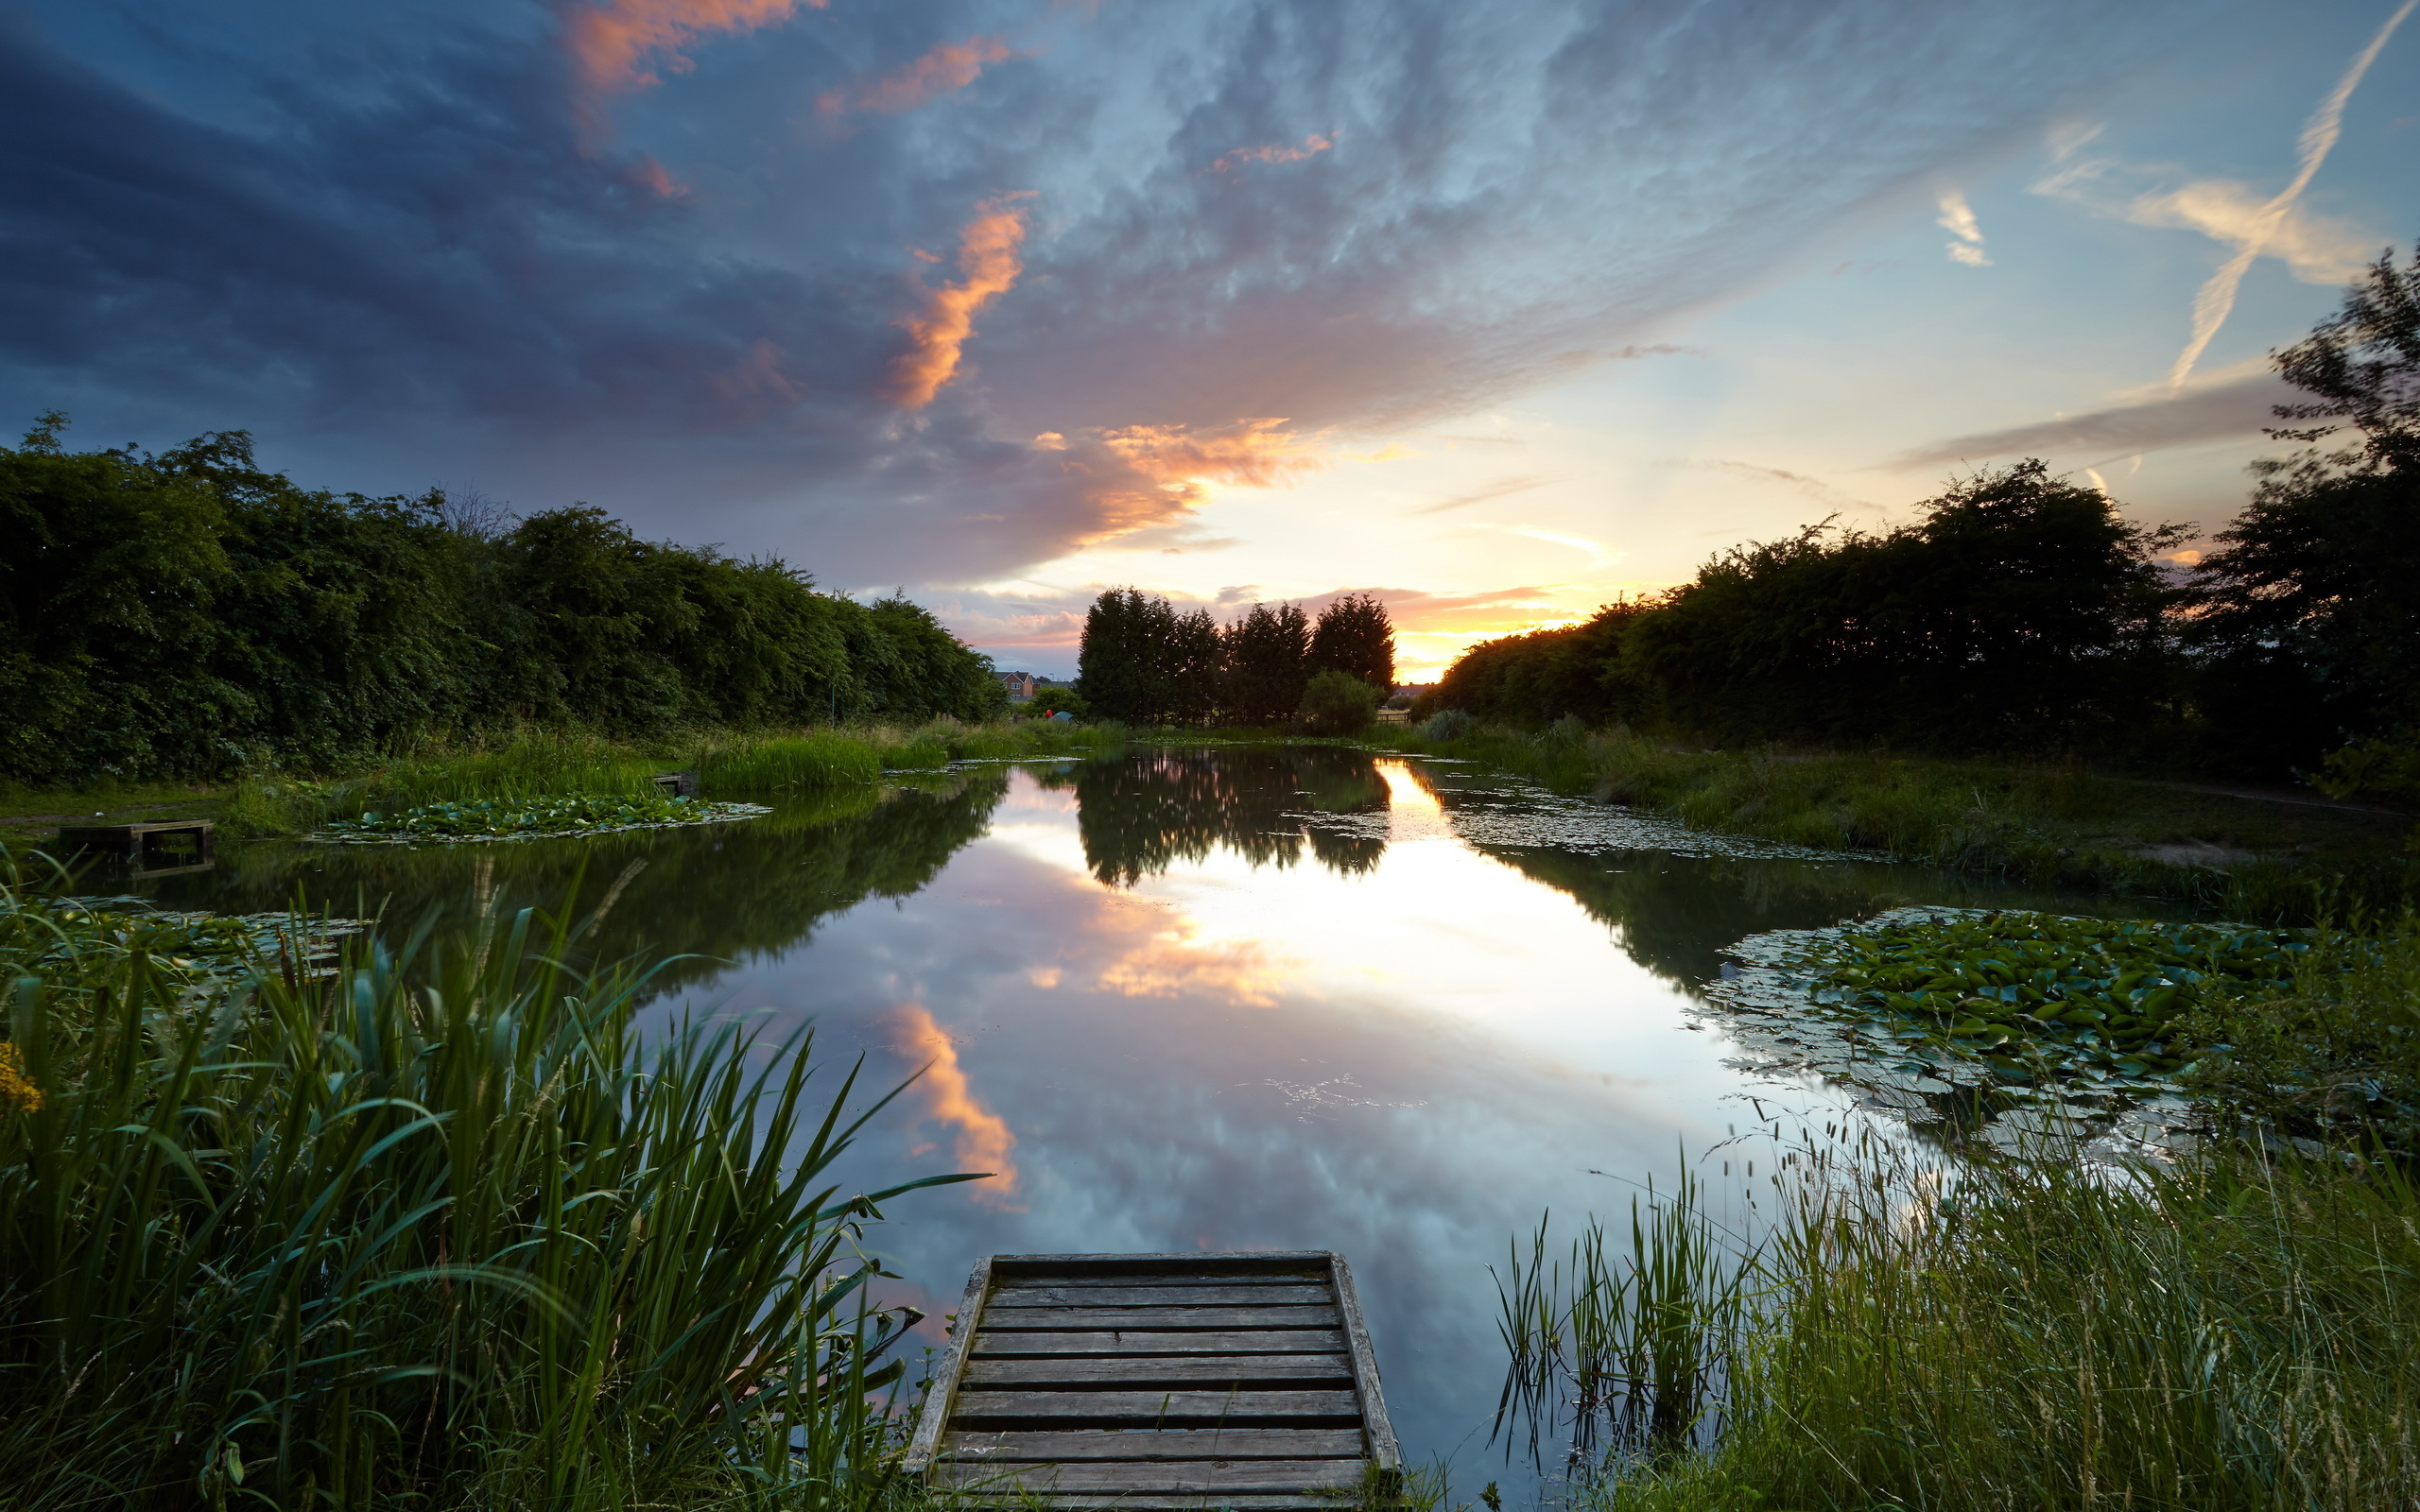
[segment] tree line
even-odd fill
[[[1744,544],[1710,559],[1692,580],[1662,594],[1608,604],[1584,625],[1501,638],[1471,647],[1412,710],[1415,718],[1443,708],[1532,729],[1564,717],[1673,730],[1712,740],[1860,744],[1949,752],[2064,752],[2246,776],[2277,777],[2328,761],[2348,785],[2420,794],[2420,249],[2405,267],[2385,255],[2308,339],[2275,355],[2280,373],[2312,397],[2277,412],[2303,425],[2269,433],[2312,449],[2256,465],[2253,498],[2197,562],[2179,560],[2180,529],[2130,524],[2111,500],[2031,460],[1954,482],[1910,524],[1876,535],[1818,524],[1782,541]]]
[[[1388,610],[1374,594],[1343,594],[1311,619],[1298,604],[1253,604],[1240,619],[1223,627],[1202,607],[1180,613],[1167,598],[1128,588],[1103,591],[1087,613],[1080,655],[1077,693],[1090,715],[1147,725],[1274,724],[1295,719],[1322,730],[1364,727],[1377,703],[1391,694],[1394,676],[1394,636]]]
[[[562,721],[630,734],[697,725],[979,718],[1006,708],[993,665],[902,595],[867,603],[814,591],[811,578],[780,561],[643,541],[602,510],[581,505],[516,518],[443,495],[375,497],[305,490],[258,466],[247,432],[215,432],[156,455],[130,448],[75,454],[59,443],[65,418],[52,412],[0,458],[0,528],[11,544],[0,562],[0,776],[33,782],[216,775],[268,761],[321,769],[375,753],[399,737]]]

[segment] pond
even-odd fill
[[[1756,1145],[1723,1146],[1736,1132],[1864,1117],[1835,1089],[1734,1070],[1721,1023],[1694,1012],[1731,943],[1759,931],[1817,926],[1906,903],[2079,908],[2078,902],[1945,874],[1691,834],[1462,765],[1307,745],[1151,750],[1094,762],[960,767],[873,793],[763,799],[775,812],[749,822],[562,841],[405,850],[281,843],[227,846],[216,869],[145,885],[165,905],[251,913],[305,897],[336,911],[460,930],[483,899],[554,908],[578,885],[584,908],[612,894],[592,941],[599,957],[675,953],[646,1012],[666,1025],[684,1013],[758,1014],[779,1030],[812,1019],[825,1076],[863,1056],[870,1085],[925,1074],[873,1123],[845,1177],[866,1189],[948,1170],[993,1171],[991,1179],[899,1199],[874,1238],[935,1343],[974,1258],[990,1253],[1311,1248],[1341,1250],[1355,1266],[1393,1420],[1410,1460],[1451,1456],[1459,1485],[1509,1474],[1486,1440],[1503,1370],[1490,1268],[1551,1209],[1565,1234],[1592,1211],[1621,1224],[1644,1181],[1667,1185],[1685,1159],[1741,1193]]]

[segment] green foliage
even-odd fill
[[[508,801],[491,799],[422,805],[398,814],[363,813],[358,819],[331,821],[321,827],[321,838],[357,842],[456,842],[596,833],[643,828],[719,822],[767,812],[754,805],[704,802],[687,798],[579,795],[553,799]]]
[[[2144,1079],[2169,1077],[2195,1058],[2179,1030],[2191,1011],[2238,993],[2285,991],[2307,969],[2312,949],[2310,933],[2207,924],[2066,918],[2035,913],[1996,914],[1843,930],[1802,962],[1815,1003],[1884,1037],[1984,1060],[2014,1081],[2083,1073]]]
[[[1356,735],[1367,730],[1374,723],[1380,696],[1377,689],[1343,671],[1327,670],[1315,673],[1307,682],[1296,721],[1305,732],[1322,735]]]
[[[1086,615],[1076,699],[1054,705],[1050,695],[1037,696],[1045,706],[1074,706],[1080,717],[1094,716],[1136,725],[1280,724],[1305,711],[1305,697],[1316,673],[1336,673],[1376,689],[1383,699],[1393,679],[1393,629],[1384,606],[1374,594],[1344,594],[1322,610],[1315,627],[1297,605],[1256,605],[1222,631],[1204,608],[1180,614],[1166,598],[1130,588],[1104,591]]]
[[[1309,622],[1298,605],[1285,603],[1273,609],[1257,602],[1224,632],[1223,708],[1237,722],[1249,725],[1273,725],[1291,717],[1301,706],[1308,682]]]
[[[1325,671],[1340,672],[1375,689],[1382,699],[1392,694],[1395,673],[1395,644],[1391,618],[1382,601],[1374,593],[1340,595],[1321,611],[1312,629],[1306,659],[1313,676]]]
[[[1566,716],[1602,724],[1638,721],[1651,715],[1654,706],[1641,686],[1618,665],[1623,637],[1657,605],[1657,599],[1624,599],[1602,607],[1583,625],[1499,638],[1473,645],[1410,708],[1409,718],[1422,722],[1448,710],[1494,722],[1536,730]]]
[[[2257,482],[2251,504],[2223,532],[2197,570],[2198,614],[2191,627],[2192,648],[2202,661],[2214,761],[2230,767],[2256,771],[2314,765],[2323,752],[2345,740],[2381,737],[2420,727],[2420,668],[2411,653],[2420,631],[2420,455],[2394,453],[2397,466],[2381,465],[2349,453],[2256,463]]]
[[[2030,884],[2164,896],[2222,909],[2235,917],[2290,924],[2351,908],[2391,915],[2420,900],[2420,867],[2399,854],[2412,827],[2389,816],[2267,803],[2107,777],[2067,763],[2016,763],[1848,754],[1691,749],[1621,731],[1584,733],[1573,720],[1539,732],[1456,720],[1449,709],[1406,738],[1407,747],[1479,760],[1566,792],[1652,809],[1702,830],[1752,834],[1816,848],[1874,851],[1897,859],[2001,874]],[[2190,863],[2206,848],[2228,860],[2227,870]],[[2334,892],[2322,897],[2313,883],[2332,875]]]
[[[958,643],[924,610],[898,597],[865,604],[820,593],[786,565],[640,541],[599,510],[580,506],[512,520],[480,520],[442,495],[378,499],[308,491],[257,467],[245,432],[214,433],[161,455],[63,452],[52,415],[16,451],[0,450],[0,525],[15,546],[0,563],[0,773],[38,783],[216,774],[276,765],[325,771],[416,737],[486,733],[530,722],[579,724],[628,736],[698,725],[980,718],[1005,713],[1005,696],[986,660]]]
[[[1077,694],[1098,716],[1132,723],[1154,724],[1171,721],[1182,701],[1177,650],[1183,622],[1167,599],[1131,588],[1103,591],[1088,612],[1080,651]]]
[[[1877,537],[1813,527],[1788,541],[1739,547],[1716,559],[1623,634],[1621,666],[1651,691],[1669,720],[1729,739],[1843,739],[1953,750],[2121,749],[2149,743],[2169,695],[2161,637],[2171,594],[2150,559],[2172,536],[2133,525],[2098,491],[2054,479],[2038,460],[1962,481],[1925,506],[1926,519]]]
[[[574,976],[560,966],[579,936],[523,915],[494,917],[460,956],[366,951],[324,982],[274,970],[196,995],[140,944],[0,961],[15,984],[9,1032],[43,1106],[0,1117],[0,1462],[14,1506],[225,1507],[817,1506],[869,1504],[882,1496],[897,1437],[875,1395],[898,1379],[899,1319],[867,1310],[859,1236],[891,1193],[848,1197],[831,1176],[871,1110],[851,1117],[855,1074],[813,1096],[810,1044],[683,1025],[644,1046],[629,1024],[646,972]]]
[[[2369,737],[2356,740],[2327,756],[2324,770],[2312,779],[2314,787],[2338,799],[2372,798],[2420,809],[2420,730],[2407,730],[2387,738]]]
[[[2208,997],[2181,1022],[2183,1035],[2198,1053],[2186,1083],[2223,1125],[2244,1119],[2292,1136],[2388,1150],[2406,1161],[2420,1158],[2420,919],[2407,915],[2382,936],[2335,929],[2315,931],[2302,969],[2269,989]]]
[[[1874,1148],[1792,1154],[1784,1221],[1738,1264],[1755,1301],[1720,1346],[1730,1366],[1719,1446],[1617,1463],[1574,1500],[1596,1512],[1724,1512],[1747,1506],[1995,1512],[2013,1507],[2126,1506],[2268,1512],[2289,1507],[2347,1511],[2410,1503],[2420,1491],[2420,1200],[2396,1170],[2330,1160],[2302,1163],[2231,1145],[2189,1164],[2136,1170],[2121,1181],[2068,1160],[1974,1160],[1953,1174],[1921,1172]]]
[[[1541,1220],[1525,1260],[1516,1242],[1497,1283],[1502,1337],[1510,1359],[1492,1434],[1520,1439],[1533,1462],[1545,1467],[1551,1442],[1564,1468],[1588,1472],[1607,1460],[1684,1451],[1707,1428],[1748,1298],[1747,1271],[1703,1213],[1703,1183],[1684,1167],[1676,1189],[1660,1199],[1652,1188],[1631,1203],[1629,1253],[1609,1252],[1604,1226],[1592,1217],[1565,1259],[1549,1259],[1547,1220]]]

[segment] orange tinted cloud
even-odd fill
[[[1095,513],[1091,528],[1076,539],[1077,545],[1096,544],[1174,524],[1206,500],[1208,483],[1267,488],[1323,464],[1307,438],[1287,429],[1285,418],[1247,418],[1226,426],[1199,431],[1184,425],[1139,425],[1087,429],[1074,436],[1047,431],[1033,438],[1034,450],[1056,455],[1064,472],[1086,480],[1082,486]]]
[[[830,0],[606,0],[602,3],[578,6],[566,12],[565,41],[585,83],[594,91],[607,91],[648,87],[660,82],[660,76],[644,65],[650,54],[664,54],[664,66],[677,73],[694,66],[675,49],[694,37],[712,32],[746,32],[786,21],[800,8],[824,9]]]
[[[963,343],[972,335],[974,315],[985,304],[1012,286],[1022,268],[1019,251],[1026,229],[1025,215],[1011,202],[1028,196],[1023,192],[988,200],[963,232],[957,260],[961,281],[927,291],[924,308],[900,322],[914,339],[912,349],[894,363],[888,397],[905,408],[919,408],[929,403],[957,370]]]
[[[992,1172],[994,1179],[973,1185],[977,1200],[999,1207],[1015,1192],[1018,1174],[1012,1157],[1016,1138],[1000,1116],[984,1108],[972,1094],[967,1075],[959,1061],[957,1048],[923,1005],[911,1004],[900,1007],[897,1046],[904,1055],[928,1064],[914,1088],[925,1100],[927,1116],[959,1130],[953,1143],[954,1157],[962,1169]]]
[[[959,43],[944,43],[899,69],[851,87],[825,92],[817,98],[817,112],[829,118],[852,110],[888,113],[916,109],[941,94],[958,90],[973,82],[987,66],[1016,56],[999,38],[977,38]]]
[[[1301,147],[1279,145],[1268,145],[1237,149],[1222,155],[1212,163],[1210,172],[1231,172],[1245,163],[1278,163],[1303,161],[1332,148],[1340,133],[1307,136]]]

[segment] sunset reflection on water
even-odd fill
[[[233,845],[216,872],[150,885],[163,903],[240,912],[281,906],[298,888],[399,921],[430,919],[432,950],[462,936],[474,897],[547,910],[620,885],[613,912],[584,941],[594,959],[661,959],[645,1027],[660,1034],[689,1014],[739,1016],[767,1029],[760,1054],[811,1023],[821,1086],[862,1057],[859,1107],[922,1071],[869,1125],[838,1177],[858,1191],[963,1170],[991,1177],[896,1198],[869,1235],[935,1344],[975,1258],[990,1253],[1322,1247],[1354,1263],[1397,1429],[1414,1455],[1450,1453],[1479,1480],[1508,1473],[1483,1448],[1502,1367],[1490,1268],[1550,1210],[1567,1235],[1593,1211],[1621,1228],[1639,1182],[1668,1183],[1685,1159],[1719,1178],[1727,1141],[1769,1114],[1840,1117],[1841,1101],[1816,1086],[1757,1084],[1723,1065],[1726,1044],[1687,1011],[1730,942],[1763,930],[1818,925],[1901,902],[1986,901],[1955,877],[1875,865],[1687,856],[1584,841],[1594,810],[1460,765],[1280,745],[959,772],[908,786],[773,799],[775,813],[748,824],[455,850]],[[1742,1183],[1712,1181],[1717,1209],[1741,1218]]]

